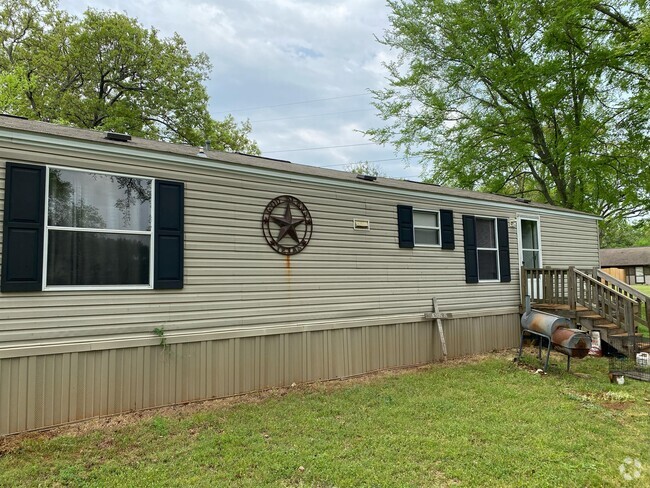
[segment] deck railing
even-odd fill
[[[601,270],[596,270],[596,275],[600,281],[624,295],[630,298],[636,302],[634,308],[635,322],[640,325],[645,326],[646,329],[650,329],[650,297],[605,272]]]
[[[522,304],[527,294],[531,297],[531,303],[560,304],[569,304],[569,289],[568,269],[544,268],[535,268],[531,269],[521,267]]]
[[[522,304],[526,295],[530,296],[532,304],[559,304],[568,305],[568,310],[576,312],[579,305],[600,315],[624,330],[631,336],[639,332],[639,326],[644,326],[646,333],[650,320],[650,298],[626,284],[599,270],[579,270],[574,267],[562,268],[537,268],[533,269],[521,267],[521,282]]]
[[[575,299],[576,305],[581,305],[605,318],[627,332],[629,336],[636,332],[634,312],[635,301],[629,297],[606,285],[596,278],[576,269],[572,269],[576,284],[576,294]]]

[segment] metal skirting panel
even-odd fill
[[[394,367],[423,364],[441,358],[440,342],[434,323],[420,322],[250,337],[177,344],[166,347],[153,346],[0,359],[0,436],[102,416],[198,400],[230,396],[253,391],[305,382],[341,378]],[[449,353],[452,357],[517,346],[519,315],[515,314],[448,320],[444,326]]]
[[[450,320],[445,323],[444,329],[447,345],[449,357],[457,357],[511,348],[519,346],[520,332],[520,315],[516,313],[502,315],[496,315]],[[436,359],[441,356],[439,341],[434,341]]]

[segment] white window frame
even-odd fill
[[[413,214],[413,241],[415,247],[430,248],[441,248],[442,243],[441,242],[440,217],[439,211],[424,209],[417,209],[415,208],[412,210]],[[438,244],[417,244],[415,236],[415,228],[422,229],[436,230],[438,237]],[[430,226],[415,226],[415,213],[428,214],[435,214],[437,217],[438,227]]]
[[[543,268],[543,253],[541,237],[541,219],[539,215],[535,216],[522,214],[517,214],[517,227],[518,249],[518,255],[519,259],[518,263],[518,267],[521,267],[523,262],[523,251],[536,251],[532,249],[523,248],[523,237],[521,233],[521,220],[537,221],[537,240],[539,249],[537,249],[539,260],[539,268]]]
[[[155,241],[154,237],[155,231],[154,227],[155,219],[155,185],[156,179],[150,177],[103,171],[88,168],[70,167],[54,165],[46,165],[45,190],[45,199],[43,254],[42,291],[81,291],[104,290],[148,290],[154,288],[154,249]],[[151,192],[150,231],[123,230],[50,226],[49,221],[49,178],[51,169],[57,169],[80,172],[147,180],[151,181]],[[149,283],[145,285],[51,285],[47,284],[49,230],[101,233],[139,235],[150,235],[149,273]]]
[[[475,216],[475,221],[482,220],[491,220],[493,223],[495,242],[496,248],[486,248],[478,246],[478,232],[476,238],[477,246],[476,250],[477,268],[478,281],[481,283],[494,283],[501,282],[500,270],[499,251],[499,243],[497,223],[497,217],[479,216]],[[480,274],[479,256],[478,255],[480,250],[489,251],[495,251],[496,257],[496,261],[497,279],[481,279]],[[477,230],[478,226],[475,222],[475,224]]]
[[[634,269],[634,274],[635,284],[645,284],[645,270],[644,266],[635,266]],[[640,277],[638,271],[640,268],[641,272]]]

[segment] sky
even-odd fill
[[[408,167],[393,148],[376,145],[360,132],[381,125],[369,91],[385,86],[386,71],[381,64],[395,55],[375,40],[389,27],[388,8],[383,0],[148,0],[103,0],[90,3],[82,0],[59,0],[59,7],[79,16],[90,6],[97,9],[125,12],[146,27],[156,27],[164,37],[176,32],[184,38],[192,54],[207,53],[214,67],[207,85],[212,116],[219,119],[230,113],[238,120],[250,120],[253,128],[251,137],[257,141],[263,155],[298,163],[343,170],[348,164],[360,161],[371,161],[390,177],[418,180],[422,169],[413,161]]]

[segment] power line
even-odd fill
[[[384,159],[370,160],[366,162],[379,162],[390,161],[401,160],[405,159],[404,157],[400,157],[398,158],[392,158]]]
[[[263,155],[276,153],[295,152],[303,151],[320,150],[338,148],[350,147],[371,145],[375,145],[376,143],[371,142],[369,143],[361,143],[344,145],[340,145],[319,147],[306,148],[292,149],[279,150],[269,151],[264,151]]]
[[[369,160],[364,160],[360,162],[366,162],[370,163],[377,162],[394,161],[406,159],[404,157],[400,157],[398,158],[389,158],[385,159]],[[350,162],[346,163],[342,163],[330,165],[322,165],[317,167],[323,168],[336,167],[341,166],[345,166],[351,164],[355,164],[353,163]]]
[[[258,120],[253,120],[249,122],[253,123],[257,123],[286,120],[308,118],[326,116],[344,114],[363,112],[369,112],[374,109],[360,109],[358,110],[354,110],[335,112],[322,113],[318,114],[306,115],[286,117]]]
[[[221,111],[214,112],[215,114],[228,113],[240,112],[245,111],[254,111],[269,108],[274,108],[295,105],[324,101],[333,100],[363,96],[367,96],[371,93],[363,93],[359,94],[356,94],[341,96],[307,100],[274,105],[262,106],[237,109]]]

